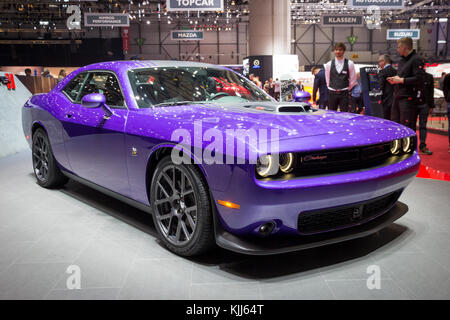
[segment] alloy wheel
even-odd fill
[[[156,196],[155,200],[156,216],[156,220],[163,235],[169,242],[177,246],[181,246],[190,241],[197,227],[197,200],[192,181],[187,172],[183,167],[172,165],[168,165],[162,169],[156,180]]]

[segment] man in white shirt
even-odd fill
[[[334,45],[335,60],[334,58],[324,65],[325,71],[325,76],[328,89],[328,101],[330,110],[337,110],[339,106],[340,111],[344,112],[348,111],[349,102],[348,97],[351,90],[356,84],[356,75],[354,62],[343,57],[346,50],[345,43],[339,42]]]
[[[278,78],[277,77],[274,83],[274,91],[275,97],[274,97],[278,102],[280,98],[281,84]]]

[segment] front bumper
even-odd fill
[[[220,228],[216,228],[216,242],[218,246],[235,252],[252,255],[267,255],[283,253],[313,248],[367,236],[376,232],[386,227],[404,215],[408,210],[408,206],[398,201],[389,211],[374,219],[361,225],[340,230],[315,235],[291,237],[271,237],[265,238],[245,237],[241,237],[228,232]]]
[[[326,175],[281,181],[257,181],[254,177],[254,173],[235,166],[232,173],[229,186],[223,190],[211,190],[213,202],[217,211],[217,220],[224,231],[238,237],[253,236],[261,240],[258,230],[263,223],[274,222],[276,226],[269,238],[278,235],[293,235],[299,237],[298,222],[299,215],[305,212],[341,206],[365,201],[386,195],[406,188],[418,172],[421,160],[416,152],[396,163],[386,166],[332,175]],[[240,205],[240,209],[228,208],[217,204],[217,200],[229,201]]]

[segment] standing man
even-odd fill
[[[449,125],[448,127],[449,139],[449,154],[450,152],[450,73],[449,73],[445,75],[445,76],[443,84],[443,89],[445,100],[447,103],[447,113]]]
[[[391,120],[391,110],[393,102],[394,94],[394,86],[387,81],[387,78],[395,76],[397,72],[391,65],[392,62],[389,55],[385,54],[379,56],[378,61],[378,65],[380,69],[378,76],[379,81],[380,85],[380,89],[382,92],[383,119]]]
[[[435,107],[434,102],[434,79],[432,75],[424,71],[424,81],[423,90],[419,92],[418,103],[415,114],[413,123],[414,125],[414,130],[416,130],[416,125],[417,117],[419,117],[419,138],[420,142],[419,147],[419,153],[426,155],[432,155],[432,151],[429,150],[426,145],[427,129],[427,122],[429,111]]]
[[[340,111],[347,112],[349,103],[348,98],[349,92],[356,83],[356,76],[355,67],[353,61],[344,58],[344,54],[346,50],[345,44],[341,42],[337,42],[334,47],[335,58],[324,65],[326,81],[328,89],[328,94],[329,110],[337,110],[339,106]]]
[[[313,97],[313,102],[316,102],[317,92],[318,90],[319,92],[319,97],[318,104],[320,109],[326,109],[328,106],[328,90],[325,75],[325,70],[319,67],[315,67],[312,69],[312,73],[314,76]]]
[[[281,84],[278,78],[277,77],[274,83],[274,92],[275,98],[277,101],[281,101],[280,100]]]
[[[363,106],[361,91],[362,91],[360,79],[360,74],[358,71],[357,76],[357,80],[356,84],[351,90],[351,108],[350,112],[360,114],[363,108]]]
[[[415,118],[418,101],[419,91],[423,90],[423,78],[424,76],[423,63],[421,59],[413,48],[413,42],[411,37],[403,37],[397,41],[398,45],[397,51],[402,58],[398,66],[398,75],[386,78],[389,83],[395,85],[394,90],[394,100],[391,112],[391,119],[396,122],[406,126],[414,130],[416,118]]]
[[[439,80],[439,89],[443,91],[444,91],[444,82],[446,74],[446,72],[442,72],[441,74],[441,78]]]

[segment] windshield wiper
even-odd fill
[[[166,102],[153,105],[153,107],[164,106],[169,105],[174,106],[179,105],[190,104],[194,103],[195,104],[203,103],[200,101],[174,101],[172,102]]]

